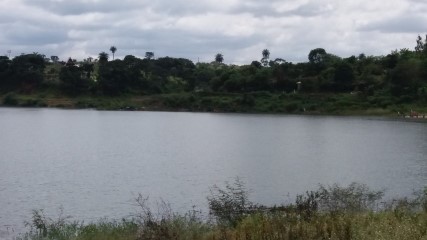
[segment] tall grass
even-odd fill
[[[192,210],[185,214],[177,214],[171,209],[170,205],[163,201],[158,202],[153,209],[148,197],[139,195],[136,202],[139,209],[131,220],[113,221],[104,220],[97,223],[85,224],[78,222],[73,222],[62,214],[56,219],[47,218],[42,211],[34,211],[32,219],[29,223],[30,230],[19,239],[30,240],[55,239],[61,240],[66,239],[133,239],[137,240],[190,239],[230,239],[237,240],[290,239],[400,239],[427,239],[427,190],[420,191],[412,198],[399,199],[383,204],[382,200],[383,192],[370,190],[366,185],[354,183],[344,187],[338,185],[326,186],[320,185],[318,189],[297,196],[295,202],[287,205],[271,207],[253,204],[249,199],[248,193],[242,181],[236,179],[235,183],[226,183],[224,189],[217,186],[211,188],[210,194],[207,198],[210,212],[207,219],[200,211]]]

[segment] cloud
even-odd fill
[[[378,31],[386,33],[421,33],[427,31],[427,27],[425,23],[427,23],[427,17],[423,15],[401,15],[403,16],[398,16],[387,19],[374,22],[368,24],[358,29],[365,31]]]
[[[308,2],[297,7],[291,10],[287,11],[287,13],[298,15],[304,17],[312,17],[331,13],[334,9],[334,7],[331,3],[319,1],[315,2]]]
[[[70,57],[81,59],[91,56],[96,57],[100,51],[108,51],[110,46],[115,45],[118,49],[116,56],[120,58],[130,54],[142,57],[146,51],[154,51],[157,56],[185,57],[195,61],[212,61],[216,53],[223,52],[226,63],[246,64],[261,58],[261,51],[266,48],[270,50],[272,58],[280,57],[290,61],[306,61],[308,52],[313,48],[322,47],[330,52],[343,57],[363,52],[368,55],[386,54],[394,49],[411,48],[417,35],[427,31],[423,24],[427,20],[423,13],[427,10],[427,3],[422,0],[389,0],[386,5],[383,0],[342,1],[338,0],[271,0],[267,2],[256,0],[155,0],[73,0],[0,0],[0,54],[10,49],[16,54],[36,51],[49,55],[57,55],[64,59]]]
[[[4,42],[11,44],[26,45],[43,45],[55,43],[62,42],[67,40],[67,33],[64,31],[53,29],[44,28],[33,26],[29,26],[25,24],[17,23],[12,23],[8,28],[3,31],[3,35],[4,35],[7,41]],[[30,38],[27,36],[31,36]]]

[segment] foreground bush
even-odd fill
[[[46,217],[42,211],[34,211],[32,220],[29,224],[32,230],[20,238],[29,240],[56,239],[119,239],[152,240],[175,239],[222,239],[245,240],[270,239],[335,239],[339,240],[350,239],[427,239],[427,213],[425,209],[427,191],[419,192],[415,198],[396,200],[379,207],[383,192],[370,190],[367,186],[354,183],[346,187],[341,187],[337,185],[329,186],[319,186],[318,190],[297,196],[295,203],[277,207],[270,207],[255,205],[249,201],[248,194],[241,180],[237,179],[233,184],[227,183],[225,188],[214,186],[208,199],[210,210],[210,219],[203,218],[201,212],[193,210],[185,214],[174,213],[168,204],[162,201],[156,204],[157,209],[153,209],[147,197],[139,196],[136,200],[139,210],[133,219],[116,222],[102,221],[98,223],[86,225],[76,222],[71,222],[69,218],[61,216],[55,220]]]

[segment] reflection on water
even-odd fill
[[[273,115],[143,112],[114,112],[82,110],[29,109],[0,108],[0,231],[6,231],[6,226],[21,229],[23,221],[30,218],[32,209],[45,209],[48,214],[55,214],[61,206],[76,219],[92,221],[105,217],[114,218],[126,217],[134,211],[134,199],[139,192],[155,199],[162,198],[168,200],[176,211],[190,210],[193,204],[204,210],[210,186],[232,180],[237,176],[243,179],[251,191],[251,200],[264,204],[278,204],[292,200],[297,193],[316,188],[318,184],[348,184],[354,181],[367,184],[374,189],[386,189],[389,197],[406,196],[427,184],[427,124],[354,117],[285,116]]]

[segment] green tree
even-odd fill
[[[243,90],[244,86],[244,79],[242,75],[237,71],[233,71],[228,77],[229,78],[225,81],[223,86],[226,91],[231,92],[240,92]]]
[[[416,44],[417,43],[415,47],[415,50],[418,54],[419,53],[423,52],[426,46],[426,42],[425,43],[420,35],[419,34],[416,40]],[[426,41],[427,41],[427,35],[426,37]]]
[[[198,63],[194,71],[195,83],[195,88],[198,90],[209,90],[210,88],[209,84],[211,80],[215,77],[215,73],[214,69],[210,64],[206,63]]]
[[[100,54],[99,52],[99,58],[98,56],[99,62],[100,64],[104,64],[108,62],[109,55],[105,52],[101,52]]]
[[[256,68],[261,68],[262,66],[262,64],[260,62],[256,61],[252,61],[251,63],[251,67],[252,66]]]
[[[219,53],[217,55],[216,53],[215,60],[217,63],[222,63],[224,59],[223,54]]]
[[[395,96],[402,97],[400,96],[405,96],[412,99],[405,99],[408,100],[413,100],[413,97],[416,96],[417,91],[421,86],[423,82],[422,71],[422,62],[418,59],[411,59],[404,61],[400,61],[393,70],[390,71],[389,78],[391,86],[391,93]]]
[[[110,49],[111,53],[112,51],[113,57],[113,61],[114,59],[115,53],[117,50],[118,49],[114,46],[111,46]]]
[[[33,53],[31,54],[24,54],[16,57],[12,60],[11,67],[11,85],[25,92],[31,92],[40,86],[44,79],[45,61],[42,55],[37,53]]]
[[[287,63],[286,60],[285,60],[281,58],[277,58],[273,61],[274,65],[286,64]]]
[[[264,49],[262,52],[262,57],[261,62],[264,67],[268,66],[269,62],[270,52],[268,49]]]
[[[126,85],[127,79],[127,73],[125,65],[123,62],[118,60],[118,61],[107,62],[99,67],[99,74],[98,85],[103,93],[109,95],[117,95],[125,92]]]
[[[68,94],[75,95],[76,95],[87,92],[89,90],[90,82],[90,78],[88,78],[88,74],[83,71],[85,70],[74,65],[67,65],[63,67],[62,66],[60,73],[60,77],[61,87],[64,92]]]
[[[272,68],[272,73],[274,77],[274,89],[276,90],[289,92],[295,90],[296,88],[296,80],[292,78],[293,73],[292,72],[294,68],[293,64],[283,61],[284,62],[280,64],[276,63]]]
[[[85,62],[81,67],[83,71],[86,76],[87,79],[91,79],[91,75],[94,71],[94,65],[90,62]]]
[[[265,59],[269,59],[270,55],[270,51],[268,49],[264,49],[262,52],[262,57]]]
[[[0,72],[4,72],[10,68],[10,63],[11,63],[10,59],[6,56],[0,56]]]
[[[271,70],[268,68],[263,68],[259,70],[249,79],[249,80],[247,84],[248,91],[266,91],[270,90],[271,82]]]
[[[325,92],[334,91],[334,78],[336,70],[336,68],[332,66],[330,66],[320,72],[321,73],[317,76],[319,80],[318,85],[318,89]]]
[[[59,57],[57,56],[52,56],[49,58],[53,61],[51,62],[57,63],[59,61]]]
[[[149,60],[150,60],[154,59],[154,55],[155,57],[154,52],[146,52],[145,54],[145,58]]]
[[[11,71],[10,66],[11,68],[11,60],[6,56],[0,56],[0,91],[8,90],[11,85],[12,85],[10,80]]]
[[[337,91],[348,91],[352,90],[352,85],[355,78],[353,70],[350,64],[349,64],[345,62],[340,63],[335,69],[334,78],[334,90]]]
[[[311,50],[308,56],[309,62],[313,64],[320,64],[324,61],[327,54],[325,50],[326,49],[321,48],[317,48],[312,50]]]
[[[381,59],[382,64],[384,68],[388,69],[392,69],[396,67],[396,66],[399,61],[399,53],[396,51],[394,51],[390,54],[389,54]]]
[[[308,68],[306,74],[313,76],[317,75],[326,69],[333,66],[332,62],[335,60],[338,60],[336,56],[326,53],[325,49],[321,48],[317,48],[310,51],[308,56],[309,62]]]
[[[134,57],[136,56],[130,55],[126,55],[123,60],[126,65],[130,68],[136,65],[142,64],[141,63],[141,59]]]
[[[129,92],[132,90],[136,90],[140,89],[144,79],[143,74],[138,64],[132,65],[128,65],[128,61],[115,60],[99,66],[99,74],[98,85],[100,89],[104,94],[111,95],[118,95]]]

